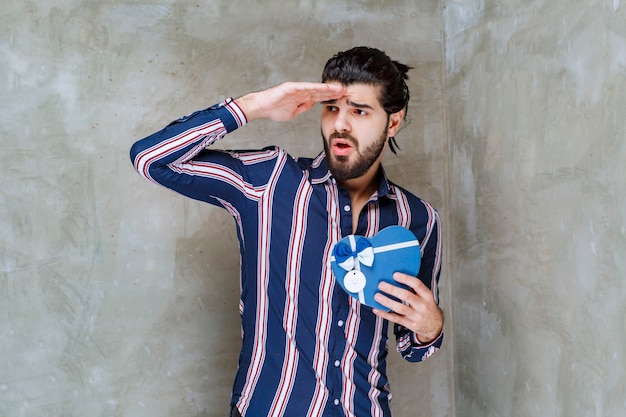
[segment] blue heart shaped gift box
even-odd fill
[[[385,281],[399,287],[409,288],[393,280],[393,273],[400,272],[416,277],[419,271],[421,260],[420,245],[414,234],[409,230],[400,226],[389,226],[378,232],[375,236],[368,238],[358,235],[350,235],[343,238],[334,245],[330,261],[335,278],[339,285],[351,296],[368,306],[385,311],[390,309],[374,301],[374,295],[379,291],[378,286],[381,281]]]

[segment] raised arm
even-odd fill
[[[159,131],[135,143],[131,149],[131,159],[136,170],[144,177],[187,196],[220,205],[222,201],[234,202],[251,197],[247,194],[262,186],[266,178],[255,170],[255,175],[251,178],[244,163],[233,153],[206,150],[212,144],[234,130],[255,119],[265,118],[277,121],[288,121],[312,107],[315,102],[330,100],[344,95],[344,88],[335,84],[296,82],[287,82],[265,90],[247,94],[235,100],[228,99],[221,103],[180,118],[172,122]],[[260,144],[258,149],[264,148],[267,144]],[[270,154],[274,151],[266,150],[262,152]]]

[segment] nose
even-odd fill
[[[335,130],[338,132],[350,132],[351,128],[351,126],[349,122],[347,111],[341,109],[337,111],[335,121]]]

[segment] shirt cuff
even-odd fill
[[[443,328],[440,333],[436,338],[431,341],[427,343],[423,343],[418,339],[417,334],[413,332],[411,335],[412,337],[412,341],[414,346],[420,348],[432,346],[440,347],[441,343],[441,341],[443,338]]]
[[[245,114],[239,106],[235,102],[232,97],[231,97],[209,108],[212,110],[227,110],[227,114],[231,117],[220,117],[227,131],[230,132],[234,130],[247,124],[247,118]]]

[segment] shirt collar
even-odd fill
[[[328,167],[325,153],[322,151],[313,161],[310,168],[311,180],[313,184],[320,184],[330,180],[334,179]],[[385,196],[390,193],[390,186],[384,169],[381,164],[378,174],[378,198]]]

